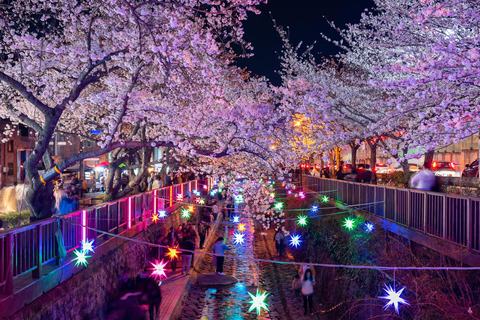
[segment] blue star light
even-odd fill
[[[234,235],[234,243],[237,244],[242,244],[246,241],[245,240],[244,238],[245,234],[237,232],[235,232]]]
[[[233,222],[236,223],[240,222],[240,220],[239,216],[233,216],[232,219],[233,217]]]
[[[311,209],[311,211],[315,213],[316,212],[318,212],[318,208],[319,209],[317,205],[313,205]]]
[[[165,218],[167,216],[167,212],[164,210],[159,210],[158,213],[158,217],[161,218]]]
[[[93,248],[94,239],[93,238],[90,242],[87,238],[85,241],[81,241],[81,246],[82,250],[84,253],[95,252]]]
[[[301,244],[299,243],[303,241],[301,240],[300,239],[300,235],[291,235],[290,238],[290,243],[289,241],[290,246],[297,247]]]
[[[384,289],[387,295],[385,296],[380,296],[379,298],[388,300],[387,304],[383,307],[385,311],[389,306],[393,305],[398,315],[399,313],[399,304],[404,304],[409,305],[409,303],[404,299],[400,297],[405,288],[404,286],[401,290],[397,291],[387,284]]]
[[[374,229],[374,224],[369,222],[366,222],[365,226],[367,233],[371,233]]]

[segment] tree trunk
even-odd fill
[[[433,151],[426,152],[424,156],[424,163],[429,163],[433,162],[435,150],[431,150]]]
[[[28,202],[30,209],[30,222],[43,219],[50,217],[54,213],[54,205],[55,201],[53,184],[51,181],[36,187],[31,187],[27,190],[26,197],[26,201]]]
[[[349,144],[351,148],[351,154],[352,170],[356,170],[356,164],[357,150],[359,149],[360,145],[356,144],[356,142],[354,142]]]
[[[376,174],[375,170],[377,154],[377,145],[375,141],[366,140],[370,148],[370,167],[372,171],[372,183],[376,184]]]

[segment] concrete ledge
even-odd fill
[[[197,277],[197,281],[198,285],[207,286],[228,285],[237,283],[238,279],[232,276],[228,275],[219,275],[216,273],[206,273],[204,274],[199,274]]]

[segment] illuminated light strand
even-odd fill
[[[398,266],[393,267],[389,266],[353,265],[331,264],[313,263],[309,263],[309,265],[314,266],[332,268],[360,269],[383,270],[414,270],[435,271],[442,270],[469,271],[480,270],[480,267],[420,267]],[[240,256],[216,254],[208,252],[191,250],[181,249],[174,248],[178,252],[187,252],[197,254],[216,256],[222,256],[226,258],[259,262],[272,263],[287,265],[294,265],[298,266],[304,264],[304,262],[288,261],[281,261],[264,259],[240,257]],[[61,219],[73,225],[82,226],[99,233],[122,239],[131,241],[154,247],[170,249],[168,246],[156,244],[111,233],[106,231],[100,230],[83,225],[64,218],[65,217],[58,217]]]

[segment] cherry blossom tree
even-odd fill
[[[254,11],[260,0],[224,1],[186,1],[182,2],[113,0],[107,1],[16,1],[2,7],[0,17],[2,50],[1,54],[0,85],[8,99],[3,99],[0,106],[0,116],[28,125],[38,133],[38,141],[25,166],[28,179],[31,187],[27,196],[34,217],[39,218],[51,215],[52,191],[52,180],[63,170],[78,161],[122,148],[170,147],[205,156],[220,157],[243,148],[228,149],[225,144],[216,145],[212,138],[200,143],[195,137],[206,137],[210,127],[205,126],[220,109],[224,88],[220,84],[231,71],[228,67],[232,56],[232,46],[237,44],[250,48],[242,39],[243,33],[241,23],[248,11]],[[47,148],[55,132],[67,132],[94,140],[100,145],[98,149],[80,153],[54,164]],[[38,175],[37,166],[43,160],[48,170],[43,176]],[[221,125],[217,129],[235,133],[235,129]],[[102,131],[101,135],[91,136],[91,129]],[[132,134],[138,126],[148,129]],[[236,116],[229,115],[233,123]]]

